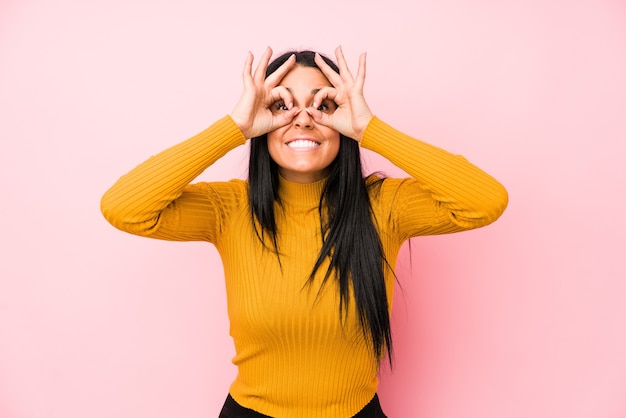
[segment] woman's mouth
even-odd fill
[[[314,140],[310,139],[296,139],[286,143],[286,145],[292,149],[297,150],[305,150],[315,148],[321,145],[320,144],[320,143]]]

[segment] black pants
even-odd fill
[[[257,412],[251,409],[243,407],[234,400],[230,394],[229,394],[220,413],[219,418],[273,418]],[[373,399],[360,411],[352,418],[387,418],[383,412],[376,394]]]

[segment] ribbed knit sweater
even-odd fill
[[[334,285],[319,286],[327,265],[320,267],[311,287],[305,285],[321,247],[319,203],[324,180],[308,184],[293,183],[280,178],[279,193],[282,202],[276,213],[282,268],[273,252],[263,248],[253,229],[248,201],[248,182],[241,180],[190,184],[200,173],[233,148],[244,144],[247,140],[228,115],[197,135],[152,157],[121,178],[103,196],[101,207],[105,218],[117,228],[140,236],[179,241],[209,241],[215,245],[223,260],[231,334],[237,351],[233,361],[239,373],[230,389],[231,396],[241,405],[273,417],[308,418],[351,417],[366,405],[376,393],[378,363],[362,334],[352,302],[344,323],[340,321],[338,291]],[[457,232],[487,225],[498,218],[507,205],[507,192],[496,180],[463,158],[403,134],[374,117],[363,135],[361,146],[381,154],[410,175],[407,179],[386,179],[376,194],[371,195],[376,224],[387,260],[394,266],[401,244],[410,237]],[[389,306],[393,298],[393,275],[386,278]]]

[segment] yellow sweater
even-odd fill
[[[241,180],[190,184],[200,173],[230,150],[245,143],[245,139],[230,117],[225,117],[201,133],[152,157],[118,180],[102,199],[102,213],[114,227],[134,234],[161,239],[182,241],[197,240],[212,242],[220,253],[224,266],[229,318],[236,352],[233,362],[238,368],[238,374],[230,389],[234,399],[244,406],[273,417],[307,418],[320,417],[352,417],[371,400],[377,389],[377,362],[361,334],[353,304],[344,325],[339,322],[338,290],[332,285],[324,287],[318,296],[320,276],[310,288],[304,286],[321,247],[320,225],[317,207],[323,183],[297,184],[281,179],[279,190],[284,209],[276,211],[282,271],[274,253],[263,248],[253,231],[247,197],[247,182]],[[394,266],[400,245],[409,237],[456,232],[486,225],[497,219],[507,205],[507,192],[497,181],[463,158],[407,136],[374,118],[362,138],[361,145],[382,155],[412,176],[408,179],[387,179],[372,202],[384,251],[390,264]],[[393,277],[386,277],[389,305],[393,297]],[[322,275],[328,266],[323,266],[317,272]]]

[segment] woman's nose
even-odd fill
[[[295,126],[302,128],[311,128],[313,125],[313,121],[311,115],[303,109],[296,115],[293,122]]]

